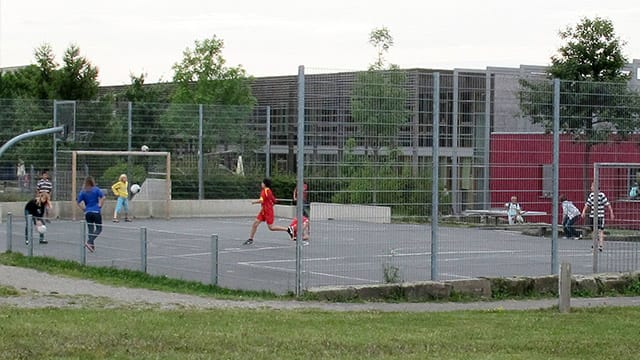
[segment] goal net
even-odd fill
[[[116,182],[121,174],[127,174],[129,185],[137,184],[141,186],[140,192],[132,196],[131,201],[137,203],[136,207],[141,207],[145,209],[143,216],[153,217],[157,216],[170,218],[171,183],[171,156],[169,152],[131,151],[78,151],[69,151],[68,157],[62,159],[58,179],[60,192],[57,198],[75,200],[84,183],[84,179],[88,176],[94,177],[97,186],[105,192],[108,198],[112,197],[111,190],[111,185]],[[72,217],[77,218],[75,210]]]

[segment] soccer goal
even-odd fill
[[[640,193],[637,186],[640,182],[640,163],[626,163],[602,162],[593,164],[593,182],[594,190],[604,193],[610,202],[614,202],[614,207],[617,213],[614,221],[609,221],[610,226],[625,229],[640,230]]]
[[[168,219],[170,218],[171,183],[171,156],[169,152],[136,151],[86,151],[79,150],[70,152],[68,170],[61,180],[67,184],[70,191],[70,199],[74,202],[76,196],[81,189],[87,176],[93,176],[99,188],[107,192],[108,198],[111,191],[111,185],[116,182],[120,174],[127,174],[129,185],[137,184],[141,187],[139,192],[133,196],[132,203],[136,208],[136,213],[146,217],[163,216]],[[73,218],[77,218],[76,207],[74,207]]]

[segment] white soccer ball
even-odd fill
[[[140,185],[136,184],[132,184],[130,189],[132,194],[137,194],[141,189]]]
[[[147,145],[143,145],[141,148],[141,151],[146,152],[150,151],[149,150],[149,147]]]
[[[38,233],[42,234],[46,233],[47,228],[46,227],[43,223],[42,225],[37,226],[36,229]]]

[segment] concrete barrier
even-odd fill
[[[255,217],[260,210],[260,204],[252,204],[253,199],[213,200],[172,200],[168,202],[164,200],[145,200],[135,197],[129,203],[130,215],[136,218],[164,218],[166,214],[166,208],[169,203],[170,217],[180,218],[197,217]],[[55,201],[50,214],[50,218],[71,219],[82,219],[82,213],[74,201]],[[17,216],[23,216],[25,202],[6,202],[0,204],[0,224],[9,212]],[[290,219],[295,216],[295,206],[275,205],[275,216]],[[103,206],[102,213],[104,218],[111,218],[115,209],[116,201],[113,197],[108,197]]]
[[[391,211],[390,207],[380,206],[358,205],[324,203],[312,202],[310,205],[310,212],[311,220],[337,220],[360,221],[378,223],[391,223]]]
[[[558,274],[536,277],[485,278],[442,281],[423,281],[389,284],[317,287],[307,289],[306,292],[320,300],[330,301],[357,300],[385,300],[428,301],[436,299],[445,300],[454,294],[483,299],[491,298],[494,292],[504,296],[558,295]],[[589,275],[572,275],[570,291],[584,293],[593,296],[601,296],[611,293],[624,293],[626,288],[640,281],[640,271],[628,273],[605,273]]]
[[[206,200],[175,200],[149,199],[143,191],[130,200],[130,215],[137,218],[163,218],[167,216],[166,208],[168,203],[170,217],[180,218],[195,217],[255,217],[260,210],[260,205],[251,203],[256,199],[228,199]],[[342,220],[387,223],[391,223],[391,211],[390,207],[376,206],[335,204],[323,203],[310,203],[311,220]],[[74,201],[53,201],[53,210],[49,213],[52,218],[69,219],[78,219],[82,217],[82,213]],[[26,202],[6,202],[0,204],[0,224],[9,212],[22,216]],[[288,205],[276,205],[274,209],[276,217],[291,219],[295,216],[296,206]],[[108,195],[102,210],[103,217],[112,217],[116,202],[113,196]]]

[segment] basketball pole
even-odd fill
[[[16,143],[23,140],[33,137],[37,136],[50,134],[55,133],[60,133],[64,132],[64,127],[61,126],[57,127],[51,128],[32,131],[18,135],[8,141],[0,147],[0,158],[2,157],[3,153]]]

